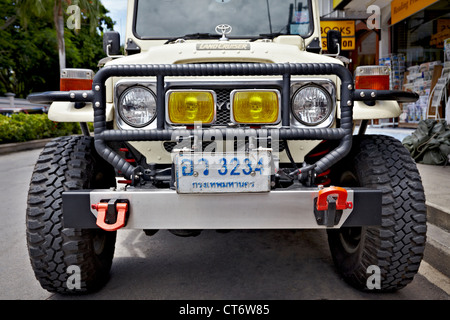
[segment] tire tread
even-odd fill
[[[48,143],[44,148],[36,163],[30,184],[26,217],[27,237],[27,243],[31,264],[37,278],[43,288],[51,292],[64,293],[85,293],[95,290],[104,284],[111,266],[114,249],[115,233],[108,235],[109,247],[104,254],[105,260],[99,265],[91,244],[93,236],[99,231],[67,229],[63,227],[62,204],[62,195],[63,191],[81,189],[89,186],[89,177],[93,176],[96,164],[92,138],[83,136],[74,136],[70,137],[59,137]],[[81,290],[69,290],[66,285],[68,275],[66,271],[69,265],[78,265],[82,271],[81,278],[82,283]]]

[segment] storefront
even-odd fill
[[[415,0],[393,0],[391,4],[392,46],[392,52],[401,53],[405,54],[407,66],[417,65],[425,62],[436,61],[444,61],[443,41],[450,36],[450,0],[444,0],[439,1],[433,0],[422,0],[415,2],[421,5],[417,7],[410,7],[403,5]]]
[[[412,127],[416,127],[421,120],[428,119],[447,119],[450,124],[450,102],[448,91],[449,79],[445,77],[450,74],[450,50],[445,58],[444,43],[445,39],[450,39],[450,0],[336,0],[321,0],[319,3],[322,10],[321,24],[322,28],[322,40],[326,39],[326,27],[333,27],[337,30],[344,30],[342,37],[346,44],[352,43],[352,47],[344,46],[341,54],[352,61],[348,67],[353,72],[357,66],[377,64],[389,66],[391,71],[390,76],[390,88],[397,90],[411,90],[419,93],[420,99],[416,103],[403,105],[403,114],[397,119],[383,120],[375,123]],[[349,28],[342,27],[353,24],[352,32],[348,32]],[[373,21],[377,19],[378,25],[374,27]]]
[[[448,83],[448,76],[450,68],[450,63],[445,56],[444,41],[450,37],[450,0],[393,0],[391,4],[390,43],[390,55],[380,59],[380,64],[386,63],[386,58],[391,65],[394,72],[391,75],[391,80],[397,83],[401,89],[415,91],[420,94],[419,102],[402,106],[404,111],[399,120],[399,125],[413,126],[423,119],[445,119],[446,111]],[[393,65],[397,63],[397,69]]]

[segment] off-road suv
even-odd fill
[[[327,39],[328,52],[322,50],[318,5],[316,1],[270,0],[208,0],[184,1],[129,0],[126,42],[122,56],[117,32],[105,33],[104,46],[107,55],[98,71],[67,69],[61,73],[61,91],[29,95],[32,102],[51,103],[48,117],[54,121],[81,123],[83,135],[57,138],[43,149],[32,176],[27,208],[27,238],[31,262],[37,278],[45,289],[59,293],[90,292],[99,288],[107,281],[113,257],[117,229],[143,229],[148,236],[162,229],[180,236],[197,236],[203,230],[323,228],[327,230],[332,257],[342,277],[357,288],[390,291],[400,289],[412,281],[422,259],[426,235],[426,205],[421,179],[413,160],[399,141],[387,136],[364,134],[369,119],[396,118],[400,113],[399,102],[417,100],[417,94],[389,90],[389,70],[379,66],[360,67],[353,76],[346,66],[348,61],[339,55],[340,33],[330,32]],[[371,270],[380,270],[381,282],[366,286]],[[76,270],[80,275],[79,285],[68,280]],[[91,121],[94,128],[93,135],[87,128]]]

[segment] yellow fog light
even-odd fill
[[[215,118],[215,92],[206,90],[202,91],[179,90],[175,91],[170,89],[166,94],[168,121],[173,124],[194,124],[194,122],[200,122],[208,124],[213,122]]]
[[[237,123],[258,124],[274,124],[280,122],[280,93],[276,90],[235,90],[231,93],[232,109],[232,115],[233,121]]]

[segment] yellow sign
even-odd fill
[[[327,42],[326,38],[328,30],[336,30],[341,32],[342,40],[342,45],[341,50],[354,50],[356,45],[355,32],[355,20],[335,20],[333,21],[321,21],[320,24],[321,28],[322,46],[323,50],[327,50]]]
[[[391,23],[392,25],[404,19],[440,0],[392,0],[391,5]]]
[[[346,38],[342,38],[342,39],[341,46],[342,44],[341,50],[355,50],[356,42],[356,41],[355,37],[348,37]],[[325,52],[327,49],[327,40],[326,38],[322,38],[322,48]]]
[[[448,38],[450,38],[450,29],[445,29],[445,30],[432,35],[431,37],[430,46],[434,46],[437,48],[444,48],[444,40]]]
[[[355,21],[353,20],[337,20],[333,21],[322,21],[320,22],[321,30],[321,37],[326,39],[327,33],[330,30],[336,30],[341,32],[342,37],[354,37],[355,35]]]
[[[450,30],[450,19],[438,19],[437,22],[437,32],[442,32],[448,30]]]

